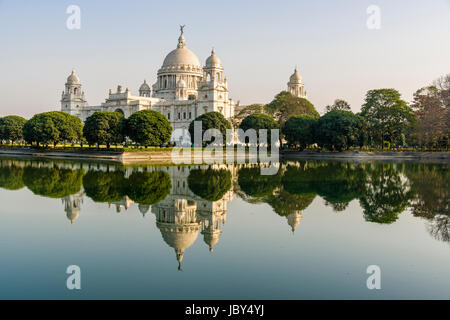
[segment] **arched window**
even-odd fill
[[[74,88],[74,94],[77,94],[77,88]]]

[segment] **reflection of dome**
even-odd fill
[[[297,68],[295,68],[295,70],[293,74],[292,74],[290,78],[290,82],[301,82],[302,80],[302,78],[300,74],[299,73]]]
[[[211,54],[212,55],[208,57],[206,61],[206,67],[221,67],[221,62],[220,60],[215,53],[215,51],[216,50],[212,49]]]
[[[286,216],[287,220],[287,221],[293,233],[294,233],[296,228],[299,224],[302,218],[302,216],[301,211],[296,211]]]
[[[171,247],[174,248],[177,258],[179,265],[178,269],[181,270],[181,262],[183,258],[184,250],[190,247],[196,240],[201,227],[200,223],[179,224],[165,223],[157,222],[157,226],[160,230],[164,241]]]
[[[67,217],[71,222],[72,225],[76,219],[77,220],[79,216],[79,207],[78,210],[68,210],[66,214]]]
[[[78,76],[75,73],[75,69],[74,71],[73,69],[71,74],[67,79],[67,83],[70,84],[80,84],[80,80]]]
[[[209,251],[212,252],[213,252],[214,247],[219,241],[219,237],[220,239],[221,232],[220,231],[218,232],[211,233],[209,232],[203,232],[204,240],[204,241],[209,247]]]
[[[149,85],[146,82],[146,80],[144,80],[144,83],[140,86],[139,91],[149,91],[151,90]]]

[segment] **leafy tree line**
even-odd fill
[[[448,148],[449,140],[450,116],[450,74],[436,80],[432,85],[420,89],[415,93],[413,102],[409,104],[402,99],[398,91],[390,88],[369,90],[366,95],[365,100],[360,112],[355,114],[351,110],[350,105],[344,100],[338,99],[331,105],[326,106],[326,113],[321,117],[308,100],[294,97],[287,91],[280,92],[268,105],[252,105],[239,111],[238,117],[233,120],[234,125],[243,129],[271,129],[280,128],[282,135],[289,147],[301,150],[313,145],[330,150],[342,151],[354,147],[362,147],[389,148],[393,146],[418,146],[432,148]],[[278,125],[258,120],[263,115],[274,119]]]
[[[46,146],[51,144],[55,146],[59,143],[73,142],[86,142],[90,145],[106,145],[108,149],[112,144],[121,144],[125,142],[127,137],[132,141],[143,146],[158,146],[167,143],[170,139],[172,128],[168,120],[159,112],[148,110],[144,110],[135,113],[126,120],[121,113],[106,111],[97,111],[87,118],[84,125],[78,117],[59,111],[54,111],[37,114],[27,121],[23,117],[13,116],[0,117],[0,141],[9,141],[13,143],[17,141],[24,141],[29,144]]]

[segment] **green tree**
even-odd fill
[[[450,127],[449,118],[449,108],[445,106],[442,96],[437,87],[433,86],[429,86],[420,89],[415,92],[412,107],[417,117],[417,123],[412,134],[413,138],[416,138],[418,145],[426,145],[430,147],[442,145],[442,142],[446,141]]]
[[[4,165],[0,166],[0,188],[3,188],[9,190],[18,190],[23,188],[24,186],[23,179],[23,175],[24,169],[21,167],[13,165],[9,166],[2,166]]]
[[[381,146],[382,146],[384,141],[389,141],[391,145],[398,141],[400,137],[415,120],[415,116],[411,109],[404,100],[402,100],[399,92],[394,89],[377,89],[375,90],[369,90],[366,95],[365,102],[362,107],[361,114],[367,121],[368,125],[368,129],[371,135],[371,140]]]
[[[23,135],[26,142],[31,143],[53,144],[55,147],[58,142],[79,140],[81,139],[82,125],[81,120],[75,116],[70,115],[64,112],[58,111],[54,111],[50,112],[47,112],[34,115],[33,117],[24,124],[23,131]]]
[[[253,129],[256,131],[258,138],[258,143],[262,143],[266,142],[266,141],[260,141],[260,133],[259,135],[260,130],[264,129],[268,130],[267,131],[267,142],[270,146],[272,140],[271,139],[271,130],[275,129],[279,129],[279,125],[272,117],[265,114],[256,113],[246,117],[241,123],[239,127],[241,129],[245,132],[249,129]]]
[[[195,120],[190,123],[189,127],[189,131],[191,138],[193,144],[195,140],[194,133],[194,122],[199,121],[201,122],[201,136],[199,141],[202,141],[205,131],[212,129],[216,129],[221,132],[223,141],[221,143],[225,144],[226,134],[226,129],[233,129],[230,123],[221,113],[213,111],[215,112],[209,112],[198,116]],[[203,142],[204,146],[209,143]]]
[[[126,134],[131,140],[143,146],[155,146],[162,145],[168,142],[170,139],[172,131],[172,127],[166,117],[157,111],[149,110],[143,110],[132,114],[126,121]]]
[[[52,198],[62,198],[79,192],[81,187],[84,170],[73,170],[60,168],[56,166],[52,167],[43,167],[39,168],[28,166],[30,167],[25,167],[23,175],[23,181],[27,188],[34,193],[34,194]]]
[[[127,195],[135,202],[142,205],[152,205],[165,199],[170,192],[171,188],[171,183],[170,176],[166,172],[160,171],[148,172],[133,172],[128,179],[127,186]]]
[[[309,145],[315,142],[314,131],[315,126],[317,122],[316,118],[310,115],[301,115],[299,116],[294,116],[288,119],[283,128],[282,132],[289,145],[294,146],[298,146],[302,150],[306,148]]]
[[[231,173],[227,170],[223,169],[215,170],[211,168],[206,169],[194,169],[190,171],[188,178],[188,185],[190,190],[195,194],[203,199],[210,201],[217,201],[223,198],[225,194],[231,187]]]
[[[83,135],[86,139],[89,145],[106,145],[108,149],[111,144],[116,144],[124,142],[125,138],[124,139],[125,120],[123,115],[119,112],[103,111],[97,111],[87,118],[83,130]]]
[[[281,127],[283,127],[286,121],[293,116],[305,114],[318,118],[319,114],[315,109],[313,105],[306,99],[292,96],[291,92],[283,91],[278,94],[275,97],[266,107],[268,113],[278,121]]]
[[[27,120],[19,116],[10,115],[0,118],[0,144],[4,140],[9,140],[13,142],[23,140],[23,127]]]
[[[336,99],[332,105],[327,105],[325,109],[326,109],[326,112],[328,112],[336,110],[347,111],[351,111],[350,105],[347,101],[340,99]]]
[[[357,145],[359,143],[360,135],[360,130],[362,123],[362,119],[358,116],[348,111],[335,110],[327,113],[319,119],[315,128],[315,139],[319,146],[332,150],[342,151],[347,149],[353,145]]]
[[[126,194],[127,186],[127,182],[124,176],[124,172],[120,170],[110,171],[93,170],[89,170],[86,174],[83,179],[83,186],[87,196],[91,198],[94,202],[116,202],[121,200]]]
[[[250,115],[256,113],[266,113],[266,106],[261,104],[251,104],[253,105],[244,106],[240,108],[236,107],[235,114],[231,121],[234,128],[238,128],[243,119],[244,119]]]

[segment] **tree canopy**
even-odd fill
[[[279,129],[279,125],[271,116],[264,114],[259,113],[255,113],[246,117],[241,123],[239,127],[241,129],[245,132],[249,129],[253,129],[256,131],[258,139],[258,143],[263,143],[267,142],[270,146],[271,142],[271,130],[275,129]],[[267,129],[267,141],[261,141],[259,133],[261,129]]]
[[[213,111],[215,112],[210,112],[203,114],[199,116],[190,123],[189,127],[189,131],[191,138],[192,143],[196,142],[195,141],[194,132],[194,121],[200,121],[202,125],[201,135],[201,139],[196,138],[200,141],[203,139],[205,131],[212,129],[216,129],[221,132],[223,141],[220,143],[225,143],[226,135],[226,129],[233,129],[230,123],[221,113]],[[208,144],[206,141],[204,144]]]
[[[382,146],[385,140],[391,143],[394,143],[400,139],[401,135],[415,120],[415,116],[411,109],[404,100],[402,100],[399,92],[394,89],[377,89],[373,90],[369,90],[366,95],[365,102],[362,107],[361,114],[367,121],[368,125],[368,130],[372,142]]]
[[[335,111],[333,110],[351,111],[350,104],[346,101],[342,99],[336,99],[332,105],[330,105],[326,106],[326,112]]]
[[[342,151],[347,149],[353,145],[359,144],[360,130],[362,123],[362,119],[358,116],[348,111],[335,110],[327,113],[318,120],[315,129],[315,139],[319,146],[332,150]]]
[[[317,122],[316,118],[310,115],[300,115],[298,116],[294,116],[288,119],[283,128],[282,132],[289,145],[294,146],[299,146],[300,150],[304,149],[309,145],[315,143],[314,130],[315,126]]]
[[[23,131],[23,136],[27,143],[33,143],[33,142],[45,144],[53,143],[55,145],[60,142],[80,140],[82,135],[83,126],[81,120],[77,117],[61,111],[54,111],[50,112],[47,112],[34,115],[33,117],[24,124]]]
[[[133,141],[144,146],[157,146],[165,144],[170,140],[172,131],[172,126],[165,116],[158,112],[153,110],[143,110],[133,113],[126,121],[126,135]]]
[[[289,91],[283,91],[278,94],[275,97],[267,106],[267,110],[269,114],[275,118],[279,123],[282,128],[286,121],[293,116],[305,114],[318,118],[319,114],[315,109],[313,105],[306,99],[293,96]]]
[[[19,116],[11,115],[0,118],[0,142],[3,140],[10,140],[14,143],[15,141],[19,141],[23,139],[23,127],[27,120]]]
[[[120,112],[102,111],[97,111],[87,118],[83,130],[83,134],[89,145],[104,144],[109,148],[111,144],[121,143],[125,141],[124,132],[125,118]]]

